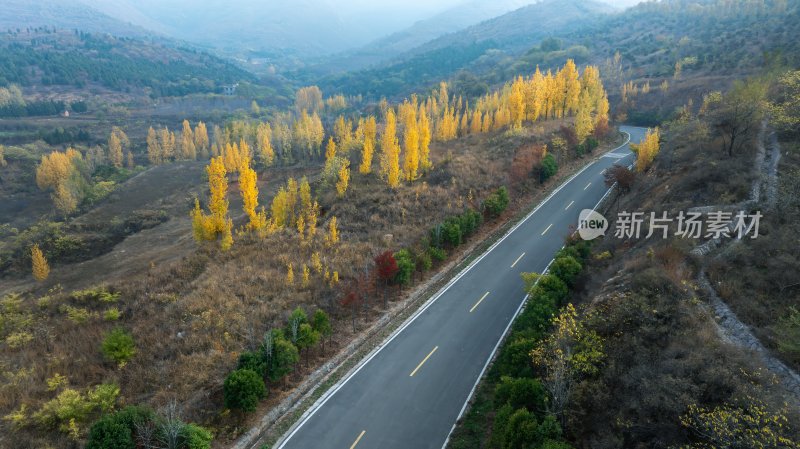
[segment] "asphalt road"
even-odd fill
[[[486,366],[523,302],[525,295],[519,273],[544,271],[577,221],[581,209],[592,209],[607,192],[603,175],[604,170],[616,163],[627,165],[634,160],[627,144],[600,157],[564,184],[502,239],[457,276],[376,351],[366,358],[354,372],[315,404],[276,447],[282,449],[438,449],[442,448]],[[622,127],[634,143],[641,141],[645,132],[644,128]]]

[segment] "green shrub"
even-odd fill
[[[136,351],[134,340],[130,334],[122,328],[118,327],[111,331],[106,337],[102,343],[102,351],[105,357],[111,361],[116,362],[120,367],[123,366],[135,355]]]
[[[407,285],[411,280],[412,275],[415,269],[415,264],[414,259],[411,254],[406,248],[395,253],[394,256],[399,269],[395,276],[395,282],[401,285]]]
[[[99,420],[91,427],[85,449],[137,449],[132,434],[131,429],[122,423],[114,419],[114,415],[109,415]]]
[[[213,438],[213,434],[207,429],[195,424],[189,423],[184,426],[181,431],[181,440],[185,449],[210,449]]]
[[[263,376],[266,374],[266,363],[260,352],[245,351],[240,354],[238,361],[237,369],[249,369]]]
[[[446,251],[442,248],[431,246],[428,251],[432,259],[441,262],[447,259],[447,255]]]
[[[534,338],[520,337],[516,337],[503,345],[494,366],[497,373],[502,376],[524,377],[533,375],[533,366],[530,354],[532,350],[536,348],[538,339]],[[517,319],[522,318],[522,313]]]
[[[541,278],[536,286],[531,291],[531,297],[534,298],[538,297],[545,298],[557,306],[561,306],[567,298],[569,293],[567,285],[557,276],[550,274],[544,274]]]
[[[521,408],[525,408],[532,411],[544,410],[546,405],[547,394],[543,386],[537,379],[529,378],[516,378],[503,376],[500,382],[495,388],[495,402],[497,406],[501,406],[507,403],[516,409]]]
[[[779,351],[785,355],[795,360],[800,360],[800,312],[794,307],[789,307],[789,313],[779,319],[778,323],[773,328],[775,332]]]
[[[460,245],[462,242],[463,233],[460,226],[460,220],[456,217],[450,217],[441,224],[441,239],[442,243],[449,245],[453,247]]]
[[[134,441],[133,437],[137,424],[152,422],[155,418],[154,413],[148,408],[137,406],[128,406],[114,413],[105,415],[91,427],[85,449],[132,449],[137,447]]]
[[[104,312],[103,316],[105,321],[116,321],[121,317],[121,313],[118,308],[114,307],[111,307]]]
[[[417,268],[421,271],[427,271],[431,269],[433,265],[432,259],[429,251],[423,251],[416,253],[416,262]]]
[[[582,269],[581,263],[571,256],[563,256],[555,259],[551,265],[549,271],[563,281],[569,287],[574,286],[574,281],[580,273]]]
[[[552,154],[547,154],[542,160],[541,164],[540,173],[540,182],[544,183],[548,179],[555,175],[558,170],[558,165],[555,159]]]
[[[259,401],[266,396],[266,388],[262,379],[257,373],[249,369],[237,369],[228,375],[224,382],[223,387],[225,406],[231,409],[238,409],[247,412],[255,411]]]
[[[510,199],[507,188],[505,186],[501,186],[494,192],[487,197],[484,202],[484,207],[490,217],[496,217],[503,213],[508,206]]]

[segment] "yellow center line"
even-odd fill
[[[520,261],[525,254],[525,252],[524,252],[512,263],[511,268],[512,268]]]
[[[542,233],[541,235],[545,235],[545,234],[552,226],[552,224],[550,224]]]
[[[489,292],[487,291],[472,307],[469,311],[470,313],[474,311],[483,300],[488,296]]]
[[[433,354],[438,348],[438,346],[435,346],[431,352],[424,358],[410,374],[410,377],[413,377],[422,366]],[[358,440],[355,441],[358,442]]]
[[[591,184],[591,182],[589,182],[584,189],[584,190],[588,189],[588,188]]]
[[[357,445],[364,435],[366,431],[364,430],[361,431],[361,432],[353,443],[350,447],[350,449],[354,449]]]
[[[566,206],[565,210],[566,210],[570,208],[573,203],[574,205],[574,201],[572,201]]]

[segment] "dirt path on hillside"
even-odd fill
[[[699,286],[706,294],[706,299],[714,314],[719,335],[725,342],[756,354],[768,370],[776,376],[781,386],[793,400],[795,406],[800,406],[800,375],[772,354],[760,341],[746,324],[741,321],[731,309],[719,296],[706,275],[707,256],[716,250],[720,250],[715,257],[723,256],[725,250],[737,244],[741,244],[741,240],[731,239],[726,240],[712,239],[694,248],[690,254],[701,257],[702,263],[697,280]],[[770,210],[777,202],[777,185],[778,165],[780,158],[780,147],[774,133],[768,133],[766,120],[761,125],[757,143],[757,153],[754,165],[760,174],[753,183],[749,199],[733,206],[707,206],[695,209],[704,211],[719,210],[746,210],[759,204]],[[733,230],[732,222],[728,229]]]

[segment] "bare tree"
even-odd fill
[[[159,425],[160,429],[160,433],[159,438],[162,445],[163,449],[179,449],[181,431],[185,425],[180,418],[181,414],[176,401],[172,400],[162,411],[163,416]]]
[[[733,157],[736,152],[758,132],[759,125],[764,115],[767,85],[759,80],[748,80],[746,81],[737,81],[731,90],[722,97],[710,114],[712,125],[719,133],[723,140],[724,147],[729,157]]]

